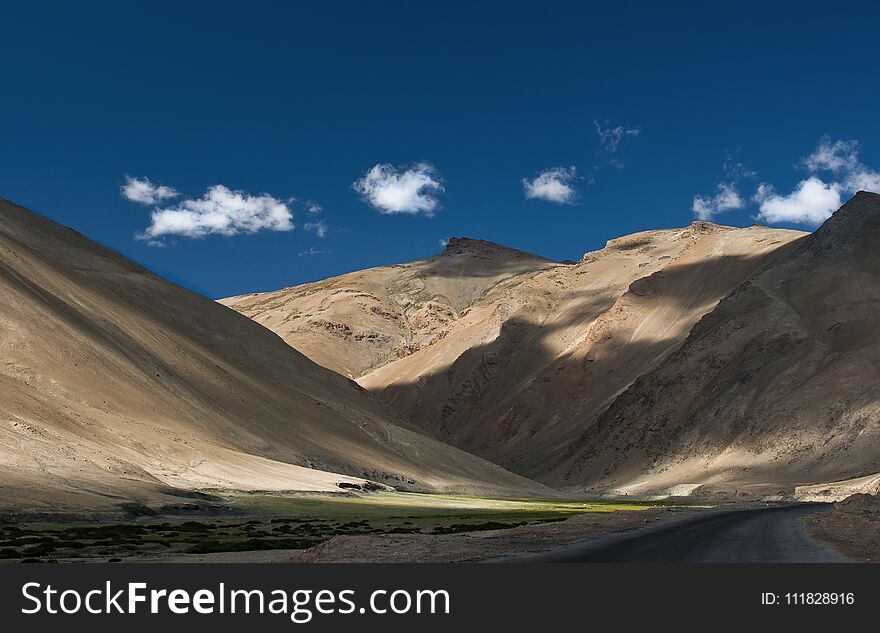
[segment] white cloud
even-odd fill
[[[848,191],[854,193],[858,191],[868,191],[876,193],[880,193],[880,173],[863,166],[863,168],[849,174],[845,182],[846,187]]]
[[[628,137],[636,137],[641,133],[641,129],[620,125],[613,128],[607,120],[604,127],[598,121],[594,121],[598,136],[602,145],[607,152],[613,153],[617,152],[622,141]]]
[[[438,240],[438,241],[441,248],[445,248],[448,245],[449,241],[447,238],[442,238]]]
[[[738,189],[739,184],[742,180],[755,178],[756,173],[740,162],[734,162],[733,157],[729,154],[727,159],[723,164],[724,180],[718,184],[714,195],[709,196],[695,195],[693,199],[692,210],[698,219],[706,221],[711,220],[716,215],[724,212],[743,208],[747,202],[740,196]]]
[[[742,208],[745,204],[743,200],[736,190],[735,185],[730,183],[720,183],[717,188],[717,192],[712,196],[704,196],[698,195],[694,196],[692,209],[697,218],[701,220],[711,220],[714,215],[723,212]]]
[[[759,205],[758,219],[770,223],[782,222],[815,225],[821,224],[837,209],[841,206],[841,189],[838,183],[826,183],[817,177],[813,176],[800,182],[792,193],[785,196],[777,194],[770,185],[763,184],[759,185],[755,198]]]
[[[803,161],[804,166],[813,174],[823,171],[831,172],[838,178],[843,189],[850,193],[862,190],[880,192],[880,173],[864,165],[859,159],[859,143],[855,140],[839,140],[833,141],[828,137],[824,137],[813,153],[806,157]]]
[[[315,214],[319,214],[324,210],[320,204],[309,201],[305,203],[307,209],[309,213]]]
[[[305,223],[303,227],[306,231],[310,231],[315,233],[317,237],[321,238],[325,237],[328,231],[328,226],[324,220],[317,220],[319,221]]]
[[[251,234],[263,231],[289,231],[294,229],[293,215],[287,203],[266,194],[253,196],[244,192],[231,190],[223,185],[216,185],[209,188],[201,198],[184,200],[172,207],[154,209],[151,215],[151,225],[136,237],[152,244],[168,236],[179,236],[191,238],[200,238],[210,235],[232,236],[241,233]]]
[[[865,165],[859,160],[859,143],[855,140],[833,140],[828,137],[823,137],[814,151],[800,162],[811,173],[808,178],[799,182],[794,191],[784,196],[776,193],[771,185],[760,184],[754,198],[759,204],[758,219],[769,223],[784,222],[812,225],[820,225],[842,204],[842,198],[861,190],[880,192],[880,173]],[[819,176],[823,171],[827,178]]]
[[[329,251],[322,250],[317,248],[313,246],[306,250],[299,253],[299,256],[313,256],[327,254]]]
[[[440,178],[435,169],[429,163],[420,163],[406,169],[398,169],[389,164],[378,164],[373,167],[360,179],[353,183],[353,187],[368,204],[384,214],[396,214],[401,213],[433,215],[440,204],[435,195],[443,192],[444,188]]]
[[[121,194],[127,199],[131,201],[147,205],[152,205],[177,196],[180,194],[174,189],[164,185],[155,185],[147,178],[140,179],[125,175],[126,183],[120,187]]]
[[[572,204],[577,196],[577,192],[572,183],[576,178],[576,170],[573,166],[569,168],[558,167],[546,170],[540,173],[532,180],[526,179],[522,181],[526,199],[541,199],[560,204]]]
[[[841,172],[845,170],[849,171],[858,166],[858,142],[853,140],[846,141],[842,140],[833,141],[828,137],[823,137],[813,153],[803,159],[802,164],[812,173],[823,171]]]

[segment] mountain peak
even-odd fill
[[[460,254],[468,250],[472,250],[477,248],[482,244],[491,244],[491,243],[476,239],[467,237],[450,237],[447,241],[442,254]]]
[[[545,259],[523,251],[485,240],[463,237],[450,237],[440,257],[470,256],[484,259],[502,256],[523,258]]]
[[[695,233],[704,234],[714,233],[716,232],[733,230],[733,228],[728,226],[720,225],[716,223],[704,220],[696,220],[691,223],[688,228]]]
[[[450,237],[447,242],[442,253],[444,255],[454,255],[463,254],[468,252],[492,250],[510,250],[503,246],[489,241],[466,237]]]
[[[880,193],[863,190],[858,190],[854,195],[852,199],[860,199],[867,198],[869,199],[880,200]]]
[[[880,194],[864,191],[858,191],[813,233],[810,240],[812,250],[842,249],[850,251],[862,248],[876,249],[878,245],[878,235],[880,235]]]

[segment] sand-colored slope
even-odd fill
[[[251,318],[275,332],[296,349],[318,363],[348,377],[356,378],[375,368],[429,346],[441,339],[465,309],[491,288],[506,279],[555,265],[546,259],[484,241],[452,238],[441,255],[424,260],[358,271],[319,282],[269,292],[231,297],[220,302]]]
[[[798,483],[815,496],[821,487],[807,485],[832,481],[837,492],[848,479],[860,487],[880,470],[880,208],[880,195],[860,192],[820,228],[765,271],[737,289],[694,327],[686,342],[660,366],[640,378],[587,430],[566,457],[565,475],[569,481],[596,488],[637,492],[654,491],[676,486],[683,490],[700,486],[744,489],[750,485],[790,492]]]
[[[119,255],[66,228],[5,201],[0,201],[0,464],[0,501],[20,509],[106,508],[132,501],[158,503],[175,499],[174,487],[297,490],[333,490],[347,475],[411,489],[518,494],[540,491],[539,486],[398,424],[385,407],[351,381],[321,367],[283,343],[275,334],[217,303],[169,283]]]
[[[568,484],[558,467],[572,444],[620,392],[682,344],[691,327],[723,297],[778,256],[781,248],[804,234],[761,227],[737,229],[696,222],[685,229],[650,231],[610,241],[606,248],[586,255],[580,263],[522,276],[499,285],[474,304],[443,341],[359,378],[359,383],[382,397],[409,419],[437,437],[537,480]]]

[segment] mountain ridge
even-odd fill
[[[336,491],[340,482],[360,485],[369,480],[409,490],[442,490],[490,494],[553,494],[547,489],[430,438],[411,427],[351,381],[308,360],[272,332],[198,294],[171,284],[143,267],[65,227],[10,202],[0,201],[0,352],[4,358],[0,370],[0,453],[6,467],[0,478],[4,508],[58,511],[87,507],[110,511],[124,503],[169,504],[198,489]]]

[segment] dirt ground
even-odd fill
[[[354,562],[470,562],[504,558],[516,555],[536,553],[571,544],[591,537],[643,527],[647,525],[679,520],[705,510],[697,508],[659,507],[645,510],[577,515],[560,522],[523,526],[511,529],[443,535],[414,534],[410,535],[348,536],[335,537],[315,547],[288,556],[286,562],[296,563],[329,562],[345,563]]]
[[[831,512],[818,513],[805,519],[807,530],[812,536],[829,544],[853,562],[880,562],[880,501],[877,497],[864,494],[857,494],[837,503]]]

